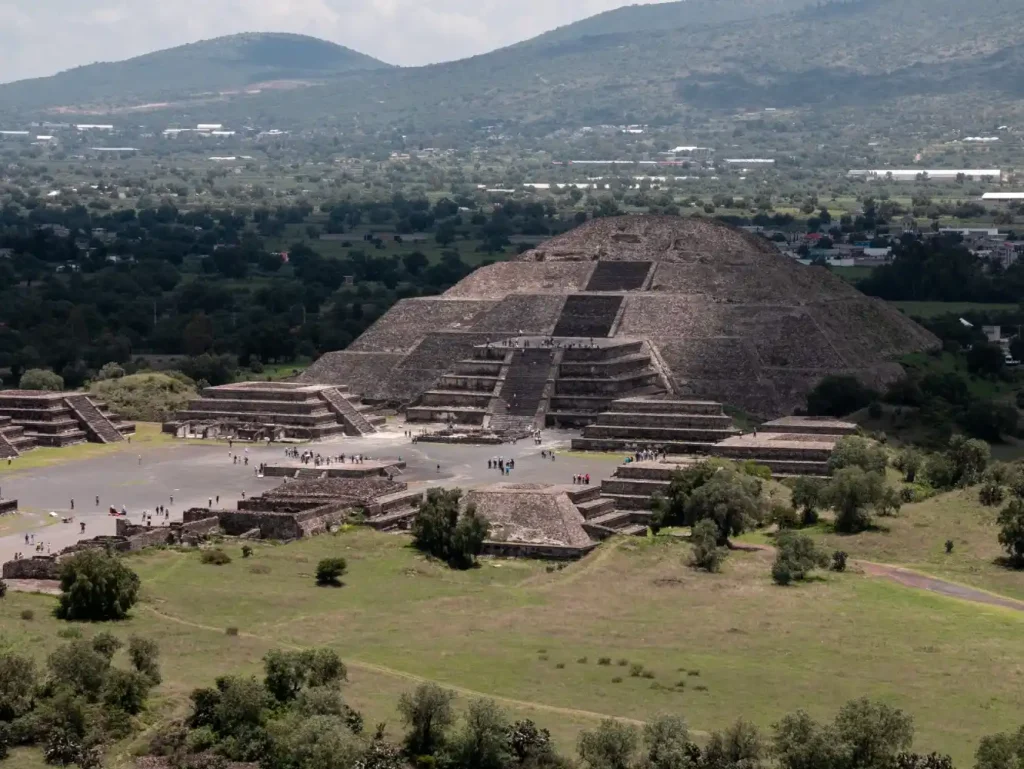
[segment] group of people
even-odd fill
[[[656,450],[640,450],[625,459],[625,464],[636,462],[649,461],[663,461],[667,459],[668,453],[661,448]]]
[[[41,541],[37,543],[36,540],[35,534],[26,533],[24,536],[25,545],[34,547],[35,552],[40,553],[44,552],[48,554],[51,552],[49,543]],[[23,553],[17,551],[14,555],[14,560],[20,560],[25,557]]]
[[[591,480],[589,473],[584,474],[578,474],[573,476],[573,485],[590,485]]]
[[[362,464],[369,458],[360,454],[325,456],[309,451],[291,453],[285,452],[294,458],[298,458],[301,463],[307,465],[311,464],[315,467],[325,466],[329,466],[334,463],[345,464],[347,460],[350,464]]]
[[[506,460],[502,457],[494,457],[488,460],[488,469],[498,469],[502,475],[509,475],[511,471],[515,469],[515,459],[510,459]]]

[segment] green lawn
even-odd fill
[[[408,548],[406,538],[358,529],[286,545],[255,543],[255,556],[221,567],[200,565],[197,553],[155,549],[129,559],[142,578],[143,600],[128,622],[101,628],[121,634],[139,633],[160,641],[165,682],[158,691],[158,715],[168,717],[184,710],[189,690],[225,673],[256,671],[263,653],[275,646],[329,645],[337,649],[350,666],[349,702],[365,712],[367,723],[386,721],[397,731],[396,696],[424,678],[458,689],[461,705],[476,694],[495,697],[515,716],[527,715],[551,730],[562,748],[570,751],[580,729],[593,726],[605,714],[639,721],[661,712],[681,713],[702,733],[743,716],[766,728],[782,715],[801,707],[824,719],[850,698],[870,695],[907,709],[916,719],[919,749],[950,752],[959,765],[968,765],[980,736],[1019,726],[1024,703],[1019,651],[1024,615],[972,605],[854,574],[832,575],[794,589],[771,584],[768,553],[731,554],[721,575],[699,574],[686,566],[687,545],[666,537],[606,544],[582,562],[552,572],[538,562],[486,560],[478,570],[458,573],[429,562]],[[0,641],[42,658],[56,642],[57,621],[48,616],[53,598],[11,593],[0,605]],[[314,564],[326,555],[342,555],[350,562],[344,588],[315,588]],[[641,663],[655,672],[655,679],[632,678],[617,660]],[[18,619],[24,608],[35,609],[34,621]],[[240,628],[237,638],[224,634],[229,625]],[[596,664],[601,656],[614,660],[610,666]]]
[[[160,424],[140,422],[136,424],[136,433],[131,439],[131,444],[126,441],[113,444],[82,443],[62,448],[39,447],[24,453],[9,464],[5,461],[0,464],[0,475],[24,470],[50,466],[112,454],[131,451],[140,446],[148,447],[173,444],[175,440],[174,436],[162,433]]]

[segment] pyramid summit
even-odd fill
[[[326,354],[303,377],[306,381],[347,386],[370,400],[398,402],[408,406],[434,409],[430,416],[461,421],[480,423],[475,417],[501,416],[504,408],[527,415],[533,405],[548,424],[587,424],[586,413],[604,407],[608,398],[663,393],[682,398],[710,398],[767,419],[785,415],[804,404],[807,392],[827,374],[849,374],[878,387],[900,376],[899,356],[937,346],[938,339],[879,299],[869,298],[823,268],[805,266],[779,253],[768,241],[718,222],[696,217],[626,216],[593,220],[509,261],[480,268],[440,297],[403,300],[344,351]]]

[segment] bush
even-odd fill
[[[121,365],[115,362],[109,362],[101,367],[95,378],[96,381],[103,381],[116,379],[120,379],[126,376],[126,371]]]
[[[691,558],[691,566],[712,573],[718,572],[725,557],[725,550],[718,545],[720,534],[719,529],[711,519],[705,519],[696,524],[692,529],[691,536],[692,553]]]
[[[946,554],[951,554],[955,546],[953,540],[947,539],[944,546]]]
[[[147,372],[94,382],[89,391],[108,404],[112,410],[134,421],[162,422],[167,420],[175,413],[184,409],[197,393],[195,383],[177,372],[167,373]]]
[[[848,554],[844,551],[836,550],[832,555],[832,561],[831,570],[840,573],[845,572],[848,558]]]
[[[862,409],[880,397],[878,393],[860,383],[854,376],[827,376],[807,395],[807,414],[814,416],[826,416],[841,417]]]
[[[442,489],[431,489],[419,506],[412,528],[415,546],[420,550],[444,561],[454,568],[467,569],[474,565],[490,530],[489,523],[477,514],[473,505],[460,514],[461,489],[446,490]]]
[[[639,677],[643,674],[644,670],[643,664],[635,663],[630,666],[630,673],[629,673],[631,677]]]
[[[779,504],[772,506],[769,518],[770,522],[774,523],[780,530],[795,529],[800,527],[802,519],[798,511],[794,508]]]
[[[828,556],[816,546],[815,542],[808,536],[791,532],[782,532],[777,539],[777,553],[771,574],[777,584],[786,585],[794,580],[803,581],[814,568],[825,568],[829,562]]]
[[[598,665],[605,666],[610,666],[612,662],[609,657],[600,657],[597,662]]]
[[[96,549],[91,549],[77,553],[62,564],[60,581],[61,593],[55,613],[59,619],[83,621],[104,621],[124,619],[138,598],[139,577],[126,566],[119,557]]]
[[[909,483],[915,482],[918,473],[924,463],[924,458],[920,451],[911,448],[903,451],[898,454],[893,463],[894,467],[903,473],[904,480]]]
[[[237,637],[239,633],[239,629],[234,626],[230,626],[225,629],[225,635],[232,637]]]
[[[857,533],[871,527],[871,508],[881,500],[885,492],[884,479],[880,473],[866,472],[858,467],[850,467],[838,471],[825,489],[824,496],[836,512],[835,529],[843,533]]]
[[[346,559],[339,557],[324,558],[318,563],[316,571],[316,583],[321,586],[341,586],[341,577],[346,573],[347,567]]]
[[[243,545],[242,550],[242,557],[247,558],[251,557],[253,553],[252,547],[248,545]]]
[[[997,523],[1000,528],[998,539],[1009,557],[1010,563],[1016,567],[1024,567],[1024,501],[1014,499],[998,514]]]
[[[211,565],[225,565],[231,562],[231,558],[227,552],[220,548],[204,550],[200,555],[200,559],[201,563]]]
[[[819,520],[817,511],[822,502],[823,483],[819,479],[801,476],[794,483],[792,494],[792,501],[794,508],[800,510],[802,526],[813,526]]]
[[[23,609],[20,614],[21,619],[26,621],[30,621],[34,619],[34,611],[30,609]]]
[[[61,392],[64,388],[64,381],[62,377],[52,371],[45,369],[28,369],[21,377],[19,383],[19,388],[25,390]]]
[[[875,441],[855,436],[847,436],[838,440],[829,461],[828,466],[831,473],[850,467],[858,467],[867,472],[883,472],[888,464],[888,459],[885,449]]]
[[[0,578],[0,599],[4,598],[6,595],[8,587],[5,581]]]
[[[993,507],[1001,505],[1004,499],[1004,491],[1003,487],[992,481],[988,481],[981,486],[978,493],[979,502],[984,506]]]

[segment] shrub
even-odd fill
[[[257,564],[249,567],[249,572],[253,574],[257,574],[262,575],[268,574],[272,571],[269,566],[262,564]]]
[[[946,554],[952,554],[954,547],[954,543],[952,539],[947,539],[944,546]]]
[[[154,641],[133,634],[129,639],[128,653],[133,668],[148,679],[152,685],[157,685],[162,681],[158,663],[159,649]]]
[[[835,530],[844,533],[857,533],[871,527],[871,509],[882,500],[884,492],[884,478],[880,473],[866,472],[859,467],[850,467],[838,470],[824,491],[824,497],[836,511]]]
[[[21,377],[19,383],[19,388],[24,390],[47,391],[61,392],[64,388],[64,381],[62,377],[52,371],[45,369],[28,369]]]
[[[1004,501],[1004,490],[1002,486],[992,481],[986,481],[979,489],[978,495],[979,501],[982,505],[992,507],[999,506]]]
[[[700,675],[700,671],[695,669],[696,670],[692,670],[688,671],[687,675],[690,677],[699,677]]]
[[[563,669],[567,666],[564,665],[566,664],[561,662],[556,664],[556,669]]]
[[[251,546],[247,545],[243,545],[242,550],[241,548],[243,558],[248,558],[252,556],[253,550]]]
[[[720,533],[716,524],[711,519],[705,519],[696,524],[692,529],[691,538],[692,549],[691,566],[712,573],[719,572],[726,551],[718,545]]]
[[[624,679],[622,677],[616,676],[611,679],[611,682],[615,684],[621,683]]]
[[[652,679],[656,676],[653,671],[645,669],[641,674],[641,677],[645,679]]]
[[[831,570],[840,573],[845,572],[847,563],[848,555],[845,551],[836,550],[832,555],[832,561]]]
[[[818,548],[810,537],[792,532],[783,532],[778,536],[776,558],[772,568],[772,577],[779,585],[786,585],[795,580],[804,580],[814,568],[825,568],[829,562],[828,556]]]
[[[430,489],[426,499],[421,502],[412,526],[414,544],[418,549],[444,561],[454,568],[466,569],[473,566],[489,533],[489,522],[477,515],[474,506],[469,506],[464,512],[460,512],[461,490]]]
[[[20,614],[21,619],[26,621],[30,621],[34,619],[34,611],[30,609],[23,609]]]
[[[228,626],[225,631],[226,635],[233,637],[238,636],[239,632],[238,628],[234,626]]]
[[[8,587],[5,581],[0,578],[0,598],[4,598],[6,595]]]
[[[631,677],[640,677],[644,671],[643,664],[635,663],[630,666],[630,671],[629,673]]]
[[[903,451],[898,454],[893,463],[894,467],[902,473],[905,481],[909,483],[915,482],[916,477],[924,463],[924,456],[916,449],[911,448]]]
[[[347,563],[345,559],[341,557],[331,557],[323,559],[318,563],[316,571],[316,584],[322,586],[341,586],[341,578],[345,573],[347,569]]]
[[[862,384],[853,376],[826,376],[807,396],[807,414],[814,416],[830,416],[839,417],[847,415],[867,406],[879,397],[878,393]]]
[[[598,665],[607,666],[611,665],[611,660],[608,656],[599,658],[597,663]]]
[[[818,519],[817,511],[822,502],[823,483],[818,479],[801,476],[794,483],[792,494],[792,501],[794,508],[799,509],[801,514],[801,522],[803,526],[809,526],[817,523]]]
[[[62,564],[60,582],[61,593],[55,613],[59,619],[83,621],[104,621],[124,619],[137,599],[140,582],[138,576],[126,566],[119,557],[96,549],[91,549],[77,553]]]
[[[798,511],[794,508],[779,504],[772,506],[769,520],[777,526],[780,530],[793,529],[799,528],[801,524],[801,517]]]
[[[856,436],[847,436],[840,439],[836,444],[828,463],[829,470],[833,475],[836,471],[852,467],[858,467],[867,472],[879,472],[884,471],[888,463],[888,459],[885,449],[877,442]]]
[[[95,378],[96,381],[103,381],[123,378],[126,374],[125,369],[119,364],[115,362],[109,362],[101,367]]]
[[[1014,499],[998,514],[997,523],[1000,528],[998,540],[1008,554],[1011,564],[1017,567],[1024,566],[1024,501]]]
[[[203,551],[200,556],[201,563],[211,565],[225,565],[231,562],[231,558],[227,552],[220,548],[214,548]]]
[[[628,659],[623,658],[619,658],[621,659],[618,659],[616,664],[621,667],[626,667],[629,663]]]
[[[589,659],[585,656],[580,658],[579,658],[575,661],[579,664],[587,664],[588,660]]]

